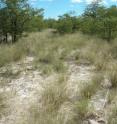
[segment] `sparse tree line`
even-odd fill
[[[60,33],[71,33],[76,31],[80,31],[86,34],[93,35],[95,35],[99,37],[108,40],[106,41],[111,41],[113,39],[117,36],[117,6],[114,5],[108,8],[105,7],[100,5],[98,1],[96,2],[94,2],[87,6],[84,13],[80,16],[73,16],[69,14],[65,14],[62,16],[60,16],[58,20],[57,20],[55,25],[54,22],[53,23],[53,27],[57,29],[59,32]]]
[[[45,10],[41,9],[35,9],[31,8],[28,2],[28,0],[0,0],[0,42],[7,43],[9,40],[13,42],[12,43],[16,42],[19,37],[21,36],[23,32],[32,31],[39,31],[43,29],[48,28],[56,29],[58,33],[63,34],[68,33],[72,33],[78,31],[80,31],[86,34],[93,35],[95,35],[108,41],[110,41],[116,37],[117,35],[117,6],[114,5],[108,8],[99,4],[101,0],[98,0],[94,2],[87,6],[84,12],[81,16],[76,16],[75,17],[73,13],[68,13],[58,17],[58,19],[44,19],[43,15]]]
[[[43,9],[37,9],[37,10],[30,7],[27,0],[0,0],[0,42],[5,42],[7,43],[10,39],[12,42],[12,43],[16,42],[19,36],[20,37],[24,31],[28,31],[32,30],[33,31],[35,27],[39,27],[40,21],[42,24],[43,18]]]

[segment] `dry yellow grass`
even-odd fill
[[[117,61],[117,39],[111,43],[110,44],[105,41],[102,40],[94,37],[92,38],[89,36],[84,36],[83,34],[79,33],[72,34],[61,36],[58,35],[57,37],[54,36],[51,31],[46,30],[46,31],[34,33],[30,33],[28,37],[21,38],[16,44],[10,45],[0,46],[0,66],[3,66],[10,62],[17,61],[24,57],[29,56],[34,56],[35,60],[34,61],[34,66],[42,71],[44,75],[46,74],[57,73],[64,75],[68,68],[66,62],[73,61],[77,64],[81,64],[82,61],[85,65],[85,61],[95,66],[97,71],[107,76],[111,82],[113,87],[117,88],[117,77],[116,79],[117,71],[116,69],[117,65],[115,64]],[[95,94],[96,90],[101,82],[102,78],[99,78],[102,76],[96,75],[97,77],[92,82],[92,84],[83,89],[82,94],[83,99],[79,101],[74,103],[74,102],[70,100],[66,92],[66,81],[65,79],[60,77],[59,80],[54,82],[50,85],[45,88],[42,94],[42,108],[38,108],[38,104],[33,106],[30,110],[31,112],[31,117],[29,120],[28,124],[77,124],[81,124],[88,110],[87,108],[88,102],[88,101],[94,93]],[[68,121],[65,123],[65,121],[63,117],[59,116],[59,111],[61,107],[65,104],[66,106],[66,102],[73,109],[69,118],[69,123]],[[1,100],[0,103],[2,103]]]

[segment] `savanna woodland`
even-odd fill
[[[115,4],[108,6],[104,4],[102,0],[91,0],[92,2],[86,6],[82,14],[78,15],[73,11],[66,13],[55,18],[44,18],[45,11],[43,8],[33,7],[28,0],[0,0],[0,124],[117,124],[117,4]]]

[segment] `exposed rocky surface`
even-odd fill
[[[33,104],[37,101],[37,97],[41,97],[41,94],[45,85],[49,85],[49,83],[56,79],[56,74],[47,77],[43,77],[39,71],[39,70],[34,69],[32,65],[34,58],[32,57],[28,57],[23,60],[19,62],[15,63],[13,63],[4,67],[0,68],[0,85],[1,85],[0,89],[0,93],[2,93],[7,94],[9,98],[7,102],[9,107],[7,109],[6,107],[7,115],[2,115],[1,119],[0,120],[0,124],[23,124],[22,120],[27,119],[28,111],[28,110],[32,104]],[[77,65],[71,62],[72,63],[68,63],[69,67],[68,74],[67,91],[70,99],[74,101],[78,100],[80,96],[80,91],[91,82],[91,80],[94,74],[94,66],[87,65],[83,64]],[[107,101],[109,92],[108,88],[111,88],[110,84],[106,79],[106,83],[103,84],[103,88],[99,89],[97,93],[93,95],[89,103],[89,107],[93,108],[94,110],[93,118],[88,117],[87,121],[84,121],[84,124],[106,124],[107,114],[106,115],[104,114],[108,112],[106,108]],[[69,116],[64,117],[66,118],[64,123],[66,123],[67,117],[68,119],[70,114],[66,114]],[[64,111],[64,112],[69,113],[69,108]]]
[[[91,79],[94,73],[93,70],[94,70],[94,66],[89,66],[81,64],[82,65],[77,65],[73,63],[70,63],[69,70],[69,79],[67,87],[70,94],[70,97],[75,100],[79,98],[80,94],[80,92],[82,89],[83,88],[91,82]]]

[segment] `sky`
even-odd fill
[[[88,4],[89,4],[94,1],[96,0],[29,0],[29,2],[31,5],[32,6],[35,8],[43,8],[44,10],[44,17],[47,18],[56,18],[60,15],[64,15],[62,14],[67,13],[71,11],[75,11],[76,15],[81,15]],[[100,3],[108,7],[109,6],[113,5],[117,5],[117,0],[102,0],[102,3]]]

